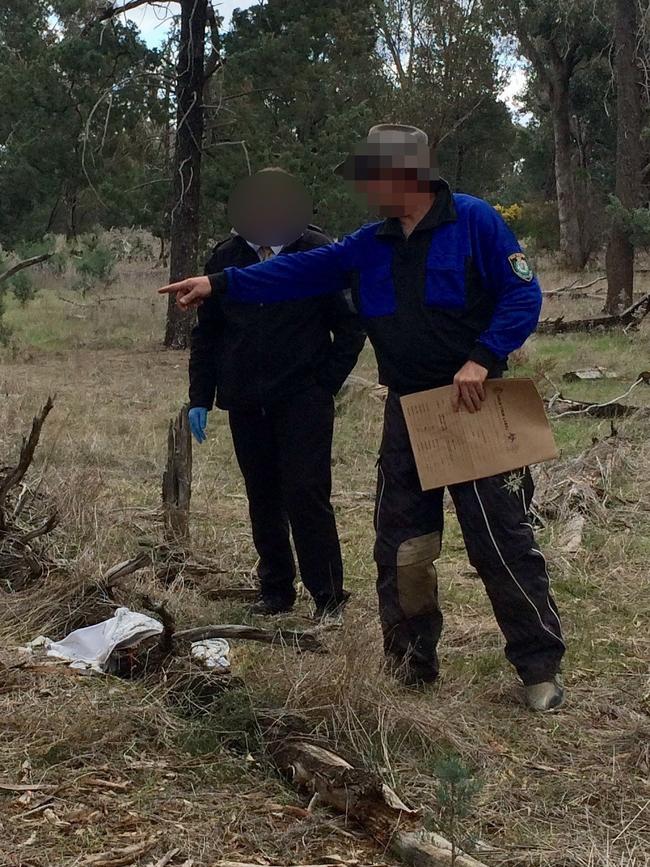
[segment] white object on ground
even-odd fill
[[[118,608],[112,618],[74,631],[61,641],[55,642],[45,636],[39,636],[27,645],[27,650],[31,651],[44,648],[47,656],[69,661],[72,668],[89,668],[95,671],[104,672],[109,659],[114,651],[133,647],[146,639],[161,633],[164,628],[160,622],[146,615],[123,608]]]
[[[230,645],[225,639],[215,638],[192,643],[191,648],[191,653],[193,657],[204,665],[207,669],[217,669],[223,672],[230,671]]]

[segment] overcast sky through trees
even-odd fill
[[[137,25],[143,37],[150,46],[158,46],[167,35],[170,17],[173,13],[174,4],[163,3],[153,5],[148,5],[132,10],[126,16]],[[517,98],[525,83],[525,70],[519,65],[511,73],[509,84],[504,90],[502,96],[507,105],[515,112],[518,108]],[[214,4],[215,8],[224,19],[224,27],[229,28],[232,14],[235,9],[245,9],[255,4],[256,0],[223,0]],[[525,123],[527,118],[519,118]]]

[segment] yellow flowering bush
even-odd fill
[[[505,206],[497,204],[495,207],[508,225],[513,226],[520,220],[523,214],[523,207],[516,203],[509,206]]]

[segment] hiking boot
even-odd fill
[[[350,598],[350,592],[343,591],[341,597],[335,598],[329,598],[325,600],[317,600],[314,615],[314,619],[324,626],[342,626],[345,607]]]
[[[294,604],[294,600],[287,600],[267,599],[261,598],[249,607],[249,614],[260,616],[274,616],[283,613],[291,612]]]
[[[538,712],[545,712],[559,709],[563,705],[565,696],[564,689],[558,676],[551,680],[536,684],[525,686],[526,699],[526,703],[531,710]]]

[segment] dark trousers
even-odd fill
[[[440,552],[443,524],[443,489],[422,492],[398,395],[390,393],[387,400],[378,471],[375,560],[377,564],[379,602],[386,656],[395,667],[402,667],[408,679],[433,680],[438,674],[437,646],[444,622],[438,602],[435,562]],[[557,607],[551,594],[545,559],[536,542],[528,513],[533,491],[531,473],[527,469],[449,487],[470,561],[485,585],[497,621],[506,639],[505,653],[526,685],[549,680],[558,672],[565,649]]]
[[[335,403],[331,394],[318,385],[264,409],[239,409],[230,411],[229,418],[236,456],[245,481],[254,543],[260,559],[258,571],[263,599],[278,606],[291,605],[295,599],[294,579],[296,572],[290,540],[291,529],[302,580],[318,605],[342,599],[343,573],[340,547],[331,499],[331,452]]]

